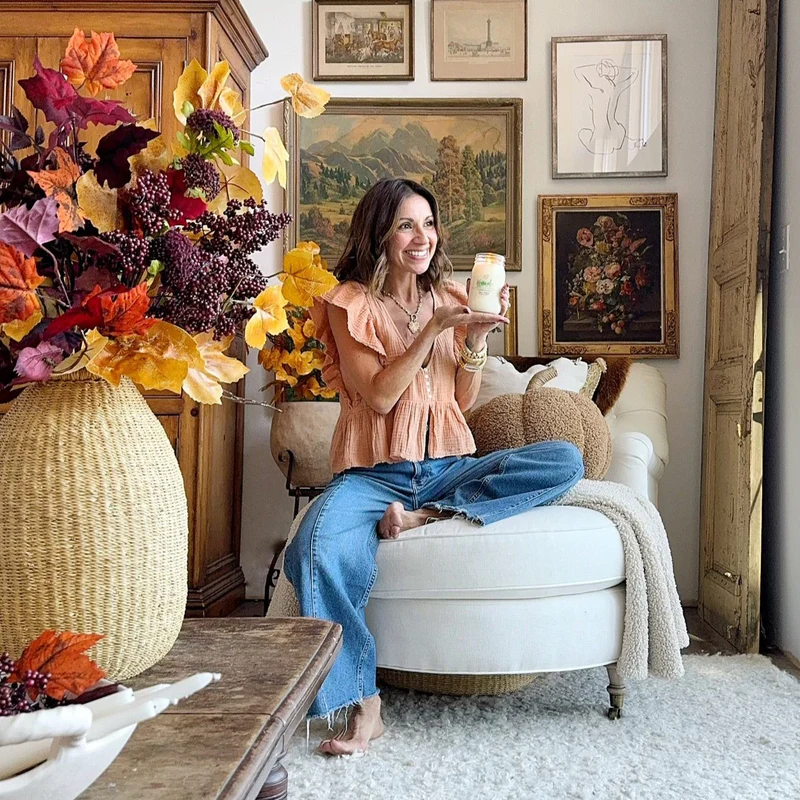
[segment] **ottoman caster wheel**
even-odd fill
[[[612,706],[608,710],[607,715],[609,719],[613,721],[619,719],[621,715],[622,711],[620,708]]]

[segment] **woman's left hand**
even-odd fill
[[[492,325],[480,325],[476,324],[472,325],[467,324],[467,339],[470,347],[478,351],[482,350],[488,335],[496,326]],[[510,299],[509,286],[506,282],[502,288],[500,295],[500,315],[505,316],[510,304]],[[468,277],[467,282],[467,292],[469,294],[470,280]]]

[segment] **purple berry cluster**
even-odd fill
[[[122,256],[102,256],[98,262],[99,266],[106,268],[115,273],[120,280],[129,287],[134,287],[140,282],[150,260],[149,254],[150,246],[148,240],[134,233],[125,233],[117,231],[100,234],[103,240],[117,247]]]
[[[124,197],[132,215],[140,224],[146,236],[153,236],[163,229],[169,218],[169,206],[171,197],[167,175],[163,172],[155,173],[149,170],[145,170],[138,175],[135,185],[131,189],[124,192]]]
[[[191,154],[180,160],[187,188],[192,189],[202,189],[207,202],[213,200],[219,193],[221,187],[220,174],[214,164],[197,154]]]
[[[15,663],[8,653],[1,653],[0,658],[0,717],[6,717],[22,713],[26,713],[43,708],[52,707],[58,703],[47,697],[45,691],[51,677],[50,673],[42,673],[36,670],[27,670],[22,676],[21,681],[9,682],[8,678],[14,672]]]
[[[215,122],[224,129],[233,132],[234,144],[238,145],[240,138],[240,130],[229,116],[223,112],[218,110],[204,109],[198,109],[188,116],[186,123],[186,128],[203,135],[208,139],[212,138],[216,135],[215,126]]]

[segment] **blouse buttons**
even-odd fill
[[[422,370],[425,378],[425,382],[428,395],[430,399],[433,399],[431,382],[430,375],[427,368],[423,368]]]

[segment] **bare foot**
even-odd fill
[[[406,510],[400,501],[389,504],[378,526],[378,534],[380,538],[389,539],[397,538],[401,532],[423,525],[428,519],[444,518],[452,515],[446,512],[440,512],[434,509],[420,509],[413,511]]]
[[[319,752],[325,755],[338,756],[361,754],[365,753],[371,740],[379,738],[384,733],[384,727],[380,713],[381,704],[380,695],[375,695],[366,699],[360,704],[355,706],[345,728],[331,739],[323,741],[318,748]]]

